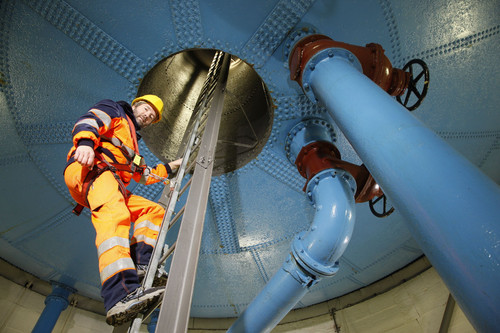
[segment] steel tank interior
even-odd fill
[[[174,158],[177,153],[180,129],[184,126],[195,102],[213,50],[222,50],[234,56],[224,116],[219,161],[211,185],[191,313],[195,317],[237,317],[281,266],[297,233],[307,229],[315,212],[302,190],[305,180],[287,158],[284,147],[287,133],[302,119],[314,116],[326,119],[334,126],[337,147],[345,160],[358,164],[363,163],[324,109],[308,100],[295,81],[290,81],[287,56],[289,33],[321,33],[335,40],[363,46],[371,42],[381,44],[394,67],[401,68],[411,59],[418,58],[426,61],[430,72],[429,92],[421,106],[412,113],[496,182],[500,183],[500,70],[498,64],[500,49],[500,4],[497,0],[449,1],[344,1],[318,0],[198,1],[194,0],[144,1],[7,0],[0,3],[0,174],[1,184],[0,255],[2,259],[46,281],[57,281],[73,287],[81,295],[100,300],[100,284],[93,230],[88,209],[78,217],[72,214],[73,202],[64,184],[63,173],[67,153],[71,145],[71,131],[76,119],[98,100],[106,98],[131,101],[139,92],[158,91],[166,101],[168,115],[164,121],[143,133],[140,148],[150,165]],[[356,222],[351,242],[341,259],[339,273],[316,284],[297,306],[304,307],[340,296],[368,285],[407,265],[423,254],[398,211],[385,218],[377,218],[371,213],[367,203],[356,204]],[[131,184],[130,189],[135,193],[157,201],[163,186]]]

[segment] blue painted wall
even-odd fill
[[[500,48],[500,6],[498,1],[359,1],[295,0],[251,1],[151,1],[139,4],[135,1],[37,1],[5,0],[0,3],[0,162],[1,195],[0,206],[0,257],[45,280],[55,280],[70,285],[86,296],[100,299],[94,233],[88,212],[77,218],[71,214],[72,201],[65,187],[62,175],[66,154],[71,144],[70,134],[74,121],[96,101],[103,98],[132,100],[142,77],[161,59],[186,49],[209,48],[224,50],[252,64],[269,89],[276,106],[272,133],[259,157],[237,171],[213,179],[192,310],[192,316],[223,317],[239,315],[281,265],[297,232],[307,229],[315,212],[302,192],[305,181],[287,159],[284,149],[286,134],[303,118],[311,115],[330,119],[326,111],[308,101],[295,82],[290,81],[286,61],[286,38],[289,32],[305,27],[344,42],[363,45],[372,42],[381,43],[393,65],[401,68],[409,59],[422,58],[430,67],[431,81],[428,96],[414,114],[496,182],[500,182],[500,106],[498,55]],[[339,274],[313,287],[298,305],[305,306],[338,296],[367,285],[406,265],[422,254],[397,211],[385,219],[374,218],[366,203],[356,205],[357,220],[351,243],[341,260]],[[334,123],[338,147],[345,159],[356,164],[363,163]],[[156,200],[162,191],[160,186],[145,187],[133,185],[134,192]],[[150,164],[158,161],[142,142],[141,149]]]

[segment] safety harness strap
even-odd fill
[[[101,157],[100,162],[95,165],[87,174],[83,182],[82,191],[84,195],[86,206],[80,205],[82,204],[77,204],[72,211],[75,215],[79,216],[81,213],[84,207],[90,207],[88,200],[88,193],[92,184],[100,175],[106,171],[111,171],[113,175],[117,181],[119,185],[119,189],[123,196],[127,197],[128,195],[126,187],[117,172],[118,170],[115,163],[114,165],[110,163]],[[118,165],[121,166],[129,166],[127,165]],[[99,154],[95,157],[100,156]]]
[[[112,163],[109,162],[101,155],[106,153],[103,151],[96,150],[96,159],[100,161],[89,171],[84,180],[82,188],[87,207],[90,206],[87,198],[90,187],[97,177],[107,170],[112,172],[119,185],[120,192],[126,197],[128,196],[126,188],[117,171],[123,171],[133,173],[137,172],[142,173],[146,167],[144,159],[139,153],[139,149],[137,135],[135,131],[135,127],[131,119],[125,114],[130,130],[134,147],[134,150],[123,144],[119,138],[115,137],[110,138],[105,136],[100,137],[101,141],[106,141],[111,143],[122,151],[123,154],[129,163],[128,164]],[[75,215],[79,216],[85,206],[77,204],[72,211]]]

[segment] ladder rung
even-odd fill
[[[185,210],[185,206],[183,206],[176,215],[169,223],[168,228],[168,230],[176,223],[183,214]]]
[[[183,195],[183,194],[191,184],[192,180],[192,178],[190,178],[186,184],[184,186],[179,192],[179,197]]]
[[[195,165],[195,162],[198,156],[197,156],[198,154],[197,149],[198,149],[200,145],[198,144],[193,148],[193,152],[189,157],[188,162],[189,170],[194,163]]]
[[[178,242],[174,242],[172,246],[163,254],[159,261],[160,265],[163,265],[165,262],[175,250],[176,244]]]
[[[207,121],[205,121],[209,118],[203,118],[205,119],[201,119],[200,122],[199,126],[197,130],[196,135],[197,137],[201,137],[202,134],[205,128],[206,124]]]
[[[193,169],[196,164],[195,161],[191,161],[187,167],[186,168],[186,174],[190,173],[192,169]]]
[[[190,158],[194,155],[195,155],[195,152],[199,147],[201,143],[201,140],[195,140],[195,141],[192,147],[191,151]]]

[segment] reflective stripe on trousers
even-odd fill
[[[106,171],[95,180],[89,190],[87,199],[92,212],[92,220],[96,233],[95,244],[98,250],[99,262],[99,269],[102,284],[111,277],[122,271],[130,269],[135,270],[135,265],[131,258],[129,237],[131,222],[135,222],[133,243],[143,241],[153,247],[155,243],[165,210],[156,203],[139,196],[131,195],[126,199],[120,191],[118,183],[110,171]],[[78,163],[74,163],[66,169],[65,179],[71,194],[81,200],[81,182],[80,175],[85,174]]]

